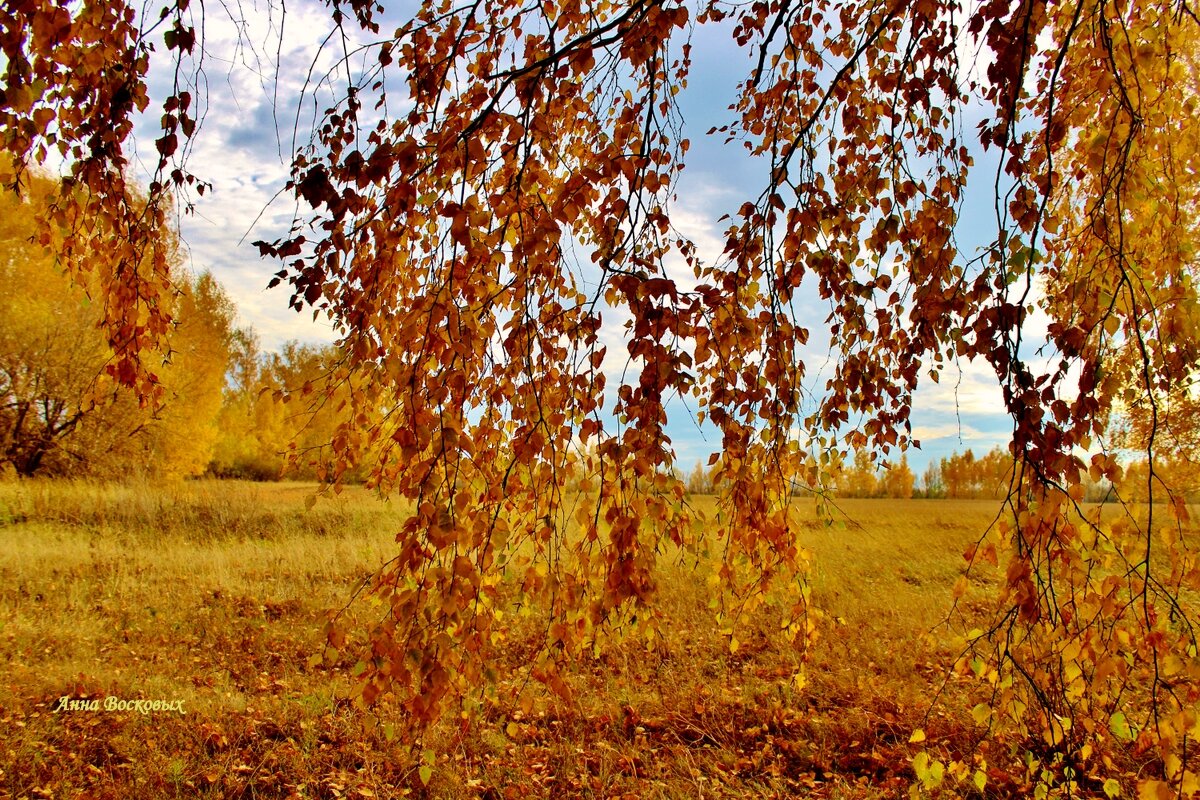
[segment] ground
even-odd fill
[[[366,711],[350,700],[352,658],[319,664],[324,613],[344,603],[389,555],[403,510],[356,489],[305,510],[312,486],[198,481],[165,486],[30,482],[0,485],[0,781],[0,796],[124,798],[206,797],[663,798],[775,797],[1021,796],[1029,785],[980,761],[985,730],[971,718],[981,687],[948,671],[963,646],[963,631],[989,612],[993,576],[980,574],[955,608],[952,588],[965,569],[963,551],[988,527],[999,507],[992,501],[845,500],[843,521],[805,525],[819,638],[803,660],[772,623],[770,607],[748,622],[735,653],[712,621],[707,584],[682,565],[664,564],[658,585],[669,634],[652,648],[628,641],[571,669],[572,700],[552,697],[521,670],[529,640],[516,623],[495,696],[471,716],[450,715],[415,747],[401,736],[397,709],[386,701]],[[913,758],[924,749],[959,774],[936,786],[914,786]],[[140,712],[116,704],[137,699],[173,706]],[[370,613],[360,602],[350,615]]]

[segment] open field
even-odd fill
[[[308,659],[323,644],[320,628],[325,610],[343,605],[354,588],[387,558],[402,510],[352,489],[305,512],[309,486],[199,482],[164,488],[32,483],[0,485],[0,797],[483,797],[897,797],[909,793],[912,755],[923,746],[956,758],[975,745],[982,733],[969,714],[978,687],[945,677],[968,620],[945,625],[964,550],[992,520],[997,504],[989,501],[845,501],[842,506],[854,524],[812,525],[807,544],[814,556],[812,583],[822,632],[807,664],[807,686],[792,682],[795,657],[764,615],[753,620],[734,655],[711,622],[705,583],[679,567],[664,565],[660,583],[670,638],[652,652],[628,644],[578,666],[570,678],[576,697],[569,703],[553,699],[521,673],[518,630],[495,704],[469,722],[450,721],[431,732],[423,744],[436,758],[427,787],[419,778],[420,755],[393,737],[387,702],[368,713],[348,702],[350,662],[312,667]],[[185,713],[103,710],[117,699],[177,702]],[[54,711],[61,697],[97,702],[101,710]],[[971,591],[958,611],[979,614],[990,593]],[[990,784],[986,793],[1020,794],[1022,786]],[[908,744],[916,727],[929,734],[923,745]]]

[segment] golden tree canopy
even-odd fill
[[[35,241],[58,185],[44,176],[28,176],[26,193],[0,195],[0,397],[0,471],[12,470],[20,475],[149,475],[192,476],[204,472],[212,454],[229,353],[233,309],[229,300],[211,275],[186,276],[173,258],[172,290],[159,299],[160,309],[170,308],[172,322],[165,341],[168,350],[138,356],[156,367],[155,404],[141,402],[134,393],[122,391],[110,371],[117,358],[99,326],[104,317],[95,274],[78,275],[74,282],[55,262],[54,254]]]

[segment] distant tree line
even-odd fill
[[[997,447],[980,457],[969,449],[962,453],[955,452],[929,463],[918,482],[904,455],[897,461],[882,465],[876,463],[867,451],[854,452],[853,459],[835,466],[824,487],[830,495],[845,498],[1001,499],[1008,493],[1013,475],[1014,461],[1006,448]],[[1125,470],[1120,486],[1115,488],[1107,480],[1085,480],[1085,502],[1097,502],[1113,497],[1118,490],[1126,500],[1138,501],[1146,495],[1147,470],[1144,462],[1133,462]],[[1167,486],[1184,488],[1178,490],[1189,500],[1200,493],[1191,487],[1200,486],[1200,470],[1183,460],[1165,462],[1155,473]],[[693,494],[715,494],[714,471],[698,461],[685,478],[687,492]]]
[[[996,447],[980,458],[969,447],[963,454],[955,453],[930,462],[923,474],[920,496],[931,498],[970,499],[1000,499],[1008,493],[1013,475],[1014,461],[1010,453],[1004,448]]]
[[[915,483],[915,476],[908,464],[907,456],[902,455],[899,461],[885,466],[876,465],[867,451],[857,452],[850,463],[836,467],[825,489],[838,497],[907,499],[919,495]],[[691,494],[713,494],[717,488],[715,481],[715,470],[698,461],[685,477],[686,490]]]

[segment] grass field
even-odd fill
[[[0,484],[0,796],[127,798],[194,797],[416,797],[475,798],[584,797],[696,798],[796,796],[863,798],[906,796],[912,783],[911,756],[924,746],[953,758],[974,746],[981,734],[970,717],[975,686],[945,677],[968,615],[979,610],[989,593],[970,594],[948,628],[952,586],[964,569],[963,550],[991,522],[997,504],[985,501],[847,501],[841,504],[853,524],[813,525],[807,543],[814,557],[811,585],[823,617],[802,688],[792,681],[794,656],[766,618],[752,620],[734,655],[711,621],[705,584],[678,566],[663,566],[660,601],[670,619],[668,639],[651,653],[629,644],[576,666],[572,702],[555,700],[523,676],[515,651],[495,702],[470,721],[453,719],[431,732],[423,745],[434,758],[428,786],[419,779],[420,756],[391,735],[395,711],[386,704],[365,712],[349,701],[349,660],[330,667],[308,665],[322,644],[323,613],[344,604],[353,590],[387,558],[403,511],[356,489],[304,511],[310,486],[198,482],[166,487],[34,483]],[[105,710],[119,699],[173,702],[172,711]],[[930,737],[923,745],[908,744],[916,727]],[[74,710],[56,710],[62,697],[75,699]]]

